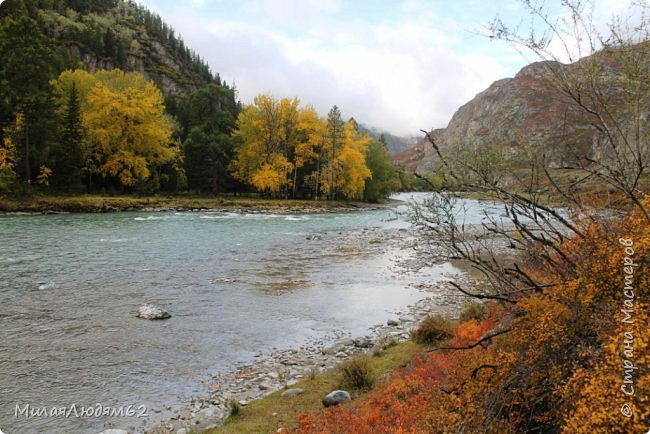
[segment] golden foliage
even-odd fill
[[[116,177],[123,186],[129,187],[135,185],[136,181],[143,181],[149,178],[152,168],[176,161],[180,150],[172,141],[173,122],[164,114],[163,95],[153,82],[147,81],[140,73],[127,73],[116,69],[111,71],[99,71],[92,74],[81,70],[65,71],[52,83],[60,99],[59,107],[65,111],[66,97],[73,83],[75,83],[81,103],[81,111],[85,136],[83,154],[89,171],[98,175]]]
[[[53,173],[52,169],[44,165],[40,165],[39,173],[37,177],[37,183],[43,186],[48,187],[50,184],[50,178],[52,177]]]
[[[336,149],[333,157],[324,168],[322,179],[322,190],[332,197],[335,192],[339,191],[347,198],[359,198],[363,193],[366,179],[370,178],[371,173],[366,165],[365,158],[365,154],[372,139],[367,134],[358,132],[355,121],[351,120],[344,125],[343,143],[340,149]]]
[[[254,104],[245,108],[238,117],[237,124],[237,129],[233,134],[240,139],[241,144],[236,151],[236,156],[231,165],[231,171],[236,178],[253,186],[261,191],[279,192],[282,188],[292,184],[289,176],[295,165],[288,161],[288,157],[295,147],[298,139],[296,131],[298,122],[298,100],[285,98],[278,100],[268,95],[259,95],[254,100]]]
[[[3,142],[0,148],[0,171],[5,170],[13,171],[15,169],[16,155],[16,148],[11,138],[7,133],[9,131],[5,131],[3,135]]]
[[[362,195],[365,182],[371,174],[365,163],[365,154],[371,139],[367,135],[357,131],[354,122],[347,122],[341,148],[334,150],[332,155],[324,150],[327,146],[326,121],[318,116],[313,107],[300,108],[298,99],[276,98],[265,94],[256,96],[253,104],[247,107],[238,115],[237,130],[233,133],[240,143],[236,150],[235,158],[230,165],[230,170],[234,177],[254,187],[259,191],[273,193],[287,192],[291,188],[296,189],[298,169],[307,167],[304,178],[311,180],[316,190],[321,191],[332,197],[335,191],[348,198],[357,198]]]

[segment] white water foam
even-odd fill
[[[305,216],[289,216],[285,217],[285,220],[290,221],[305,221],[309,220],[309,217]]]
[[[160,220],[161,218],[162,217],[152,216],[148,216],[146,217],[135,217],[134,220],[137,221],[151,221]]]

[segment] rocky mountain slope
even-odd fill
[[[157,84],[166,95],[181,96],[213,82],[220,84],[218,75],[214,75],[200,56],[186,46],[182,38],[158,15],[130,0],[97,0],[93,1],[75,0],[54,0],[45,2],[33,0],[11,0],[0,6],[0,17],[15,14],[15,10],[24,8],[37,23],[58,55],[56,69],[61,70],[81,67],[92,72],[97,70],[119,68],[123,70],[140,72]]]
[[[456,111],[446,128],[434,130],[430,133],[441,150],[448,152],[461,147],[479,150],[485,147],[503,146],[515,152],[525,147],[529,152],[543,154],[552,166],[564,166],[574,164],[575,160],[594,151],[594,145],[597,141],[597,131],[592,125],[592,120],[583,111],[577,110],[575,104],[554,86],[550,84],[557,74],[564,76],[571,74],[586,74],[592,60],[599,62],[598,71],[605,80],[620,77],[621,66],[613,57],[602,52],[568,66],[555,62],[537,62],[524,67],[515,77],[498,80]],[[437,166],[437,157],[426,140],[422,139],[414,146],[394,156],[394,160],[411,171],[430,172]],[[600,89],[602,98],[608,99],[605,103],[618,110],[617,101],[622,99],[619,88],[605,86]],[[650,108],[644,107],[645,111],[650,113]]]

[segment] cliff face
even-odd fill
[[[432,135],[442,151],[449,151],[460,146],[466,146],[479,150],[483,147],[502,146],[509,148],[514,152],[524,147],[535,153],[544,154],[551,166],[572,165],[576,159],[593,152],[597,131],[591,125],[591,121],[584,113],[577,110],[574,103],[551,84],[549,78],[557,74],[582,74],[586,59],[575,64],[565,65],[554,62],[537,62],[524,67],[515,77],[499,80],[456,111],[446,128],[433,131]],[[423,149],[420,153],[421,159],[416,163],[409,164],[420,172],[429,172],[437,166],[437,156]],[[612,76],[617,74],[617,64],[608,61],[606,56],[601,56],[606,64],[600,70],[601,74]],[[603,89],[603,96],[609,99],[608,104],[615,104],[620,95],[614,89]]]
[[[181,37],[157,15],[130,1],[106,1],[102,7],[88,8],[80,8],[73,2],[58,0],[51,8],[42,8],[37,11],[38,23],[51,40],[56,49],[63,54],[65,68],[73,68],[82,67],[92,72],[97,70],[118,68],[128,71],[139,72],[155,82],[166,94],[180,96],[191,92],[212,82],[219,82],[219,77],[212,74],[207,64],[194,52],[186,47]]]

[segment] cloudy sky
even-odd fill
[[[240,0],[138,0],[147,7],[162,16],[183,38],[228,83],[235,83],[242,101],[249,104],[258,93],[269,93],[278,97],[298,97],[303,105],[313,105],[323,116],[336,103],[346,118],[352,116],[362,123],[399,135],[419,135],[419,129],[445,127],[456,109],[497,79],[513,76],[527,62],[514,48],[479,35],[497,14],[511,24],[527,23],[528,19],[518,0]],[[604,19],[621,7],[622,0],[596,0],[596,19]]]

